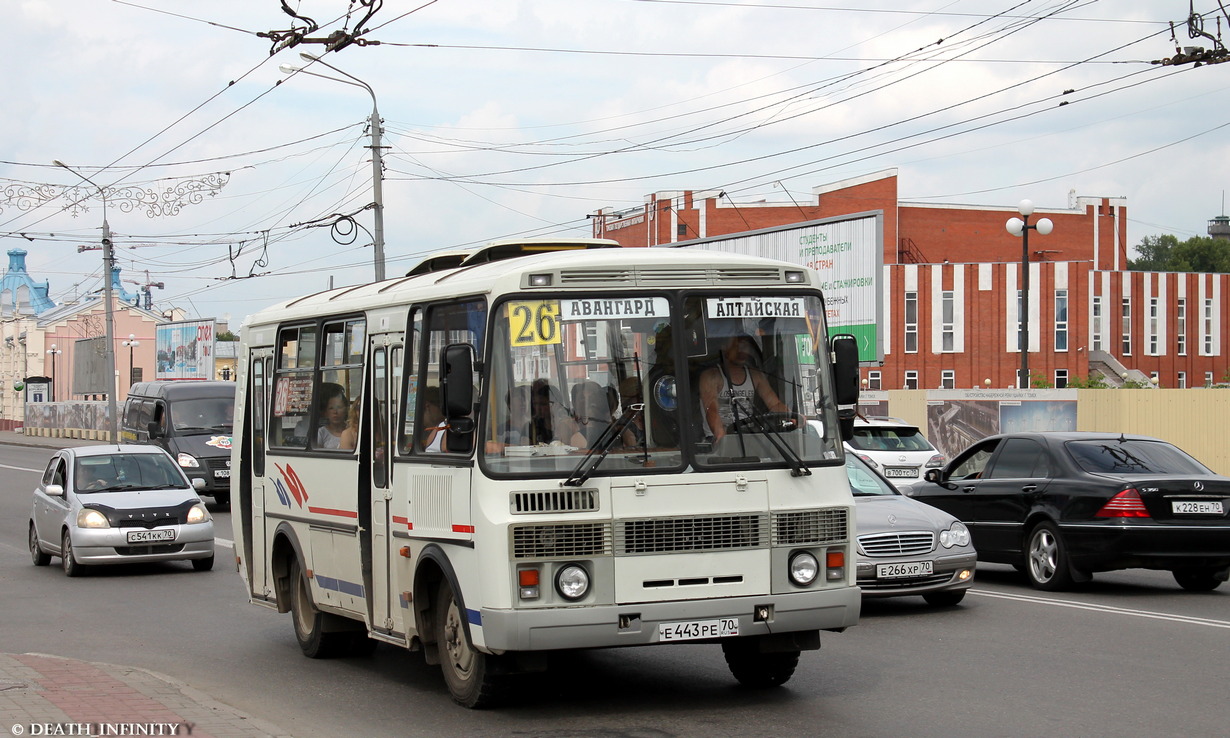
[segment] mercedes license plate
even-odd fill
[[[1212,501],[1172,501],[1172,512],[1175,514],[1213,514],[1220,515],[1224,514],[1224,510],[1222,502],[1217,499]]]
[[[931,575],[933,571],[933,565],[931,561],[919,561],[915,562],[887,563],[877,565],[876,575],[878,579],[889,579],[910,578]]]
[[[133,530],[127,532],[127,543],[142,543],[157,542],[174,541],[176,537],[176,531],[169,529],[160,529],[156,530]]]
[[[659,640],[664,642],[737,636],[739,632],[739,622],[737,618],[722,618],[713,620],[699,621],[665,622],[659,624]]]
[[[885,467],[884,473],[886,477],[893,478],[915,478],[919,475],[916,467]]]

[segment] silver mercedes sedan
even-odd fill
[[[952,606],[961,602],[974,579],[976,556],[967,528],[954,517],[934,507],[902,495],[886,480],[855,454],[846,453],[846,469],[856,503],[858,542],[857,581],[864,597],[888,597],[921,595],[928,604],[935,606]]]

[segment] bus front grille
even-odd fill
[[[544,559],[586,557],[611,555],[610,526],[604,522],[587,523],[518,525],[511,528],[512,551],[513,559]]]
[[[712,551],[763,548],[767,543],[767,513],[698,517],[674,517],[620,521],[616,523],[615,550],[617,555]]]
[[[773,541],[775,546],[814,545],[840,543],[849,540],[848,521],[848,511],[844,508],[834,508],[779,512],[773,516]]]
[[[587,512],[596,511],[599,506],[597,489],[561,489],[557,490],[517,492],[511,493],[510,506],[512,514]]]

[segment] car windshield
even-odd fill
[[[855,426],[853,438],[848,442],[855,449],[867,451],[930,451],[934,449],[916,427],[888,426]]]
[[[204,431],[213,432],[230,432],[233,425],[234,402],[232,398],[218,397],[216,398],[206,398],[179,400],[174,403],[171,417],[174,429],[178,432]]]
[[[117,453],[106,455],[79,456],[74,463],[74,490],[84,494],[107,491],[181,488],[189,486],[182,473],[169,457],[161,453],[129,454]]]
[[[900,494],[897,490],[883,480],[870,469],[863,461],[853,454],[847,454],[845,465],[853,496],[886,496]]]
[[[1086,472],[1097,473],[1187,475],[1211,475],[1211,471],[1186,453],[1171,444],[1160,441],[1104,439],[1095,440],[1069,441],[1066,446],[1070,455]]]
[[[495,311],[483,463],[493,473],[561,474],[583,480],[591,473],[676,472],[684,465],[685,450],[700,466],[782,464],[801,469],[807,464],[840,458],[836,413],[822,391],[830,383],[822,301],[816,296],[690,297],[680,303],[669,294],[620,294],[599,297],[517,300],[500,303]],[[702,393],[711,385],[714,398],[725,398],[728,412],[713,417],[714,430],[703,413]],[[682,326],[683,338],[673,335]]]

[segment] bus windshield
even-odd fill
[[[829,382],[820,297],[812,295],[680,296],[645,294],[512,301],[497,305],[490,359],[489,411],[482,429],[485,467],[494,474],[570,475],[589,453],[602,455],[597,474],[677,472],[688,462],[703,467],[779,464],[796,468],[840,458],[836,418],[821,394]],[[682,326],[682,340],[675,340],[676,326]]]

